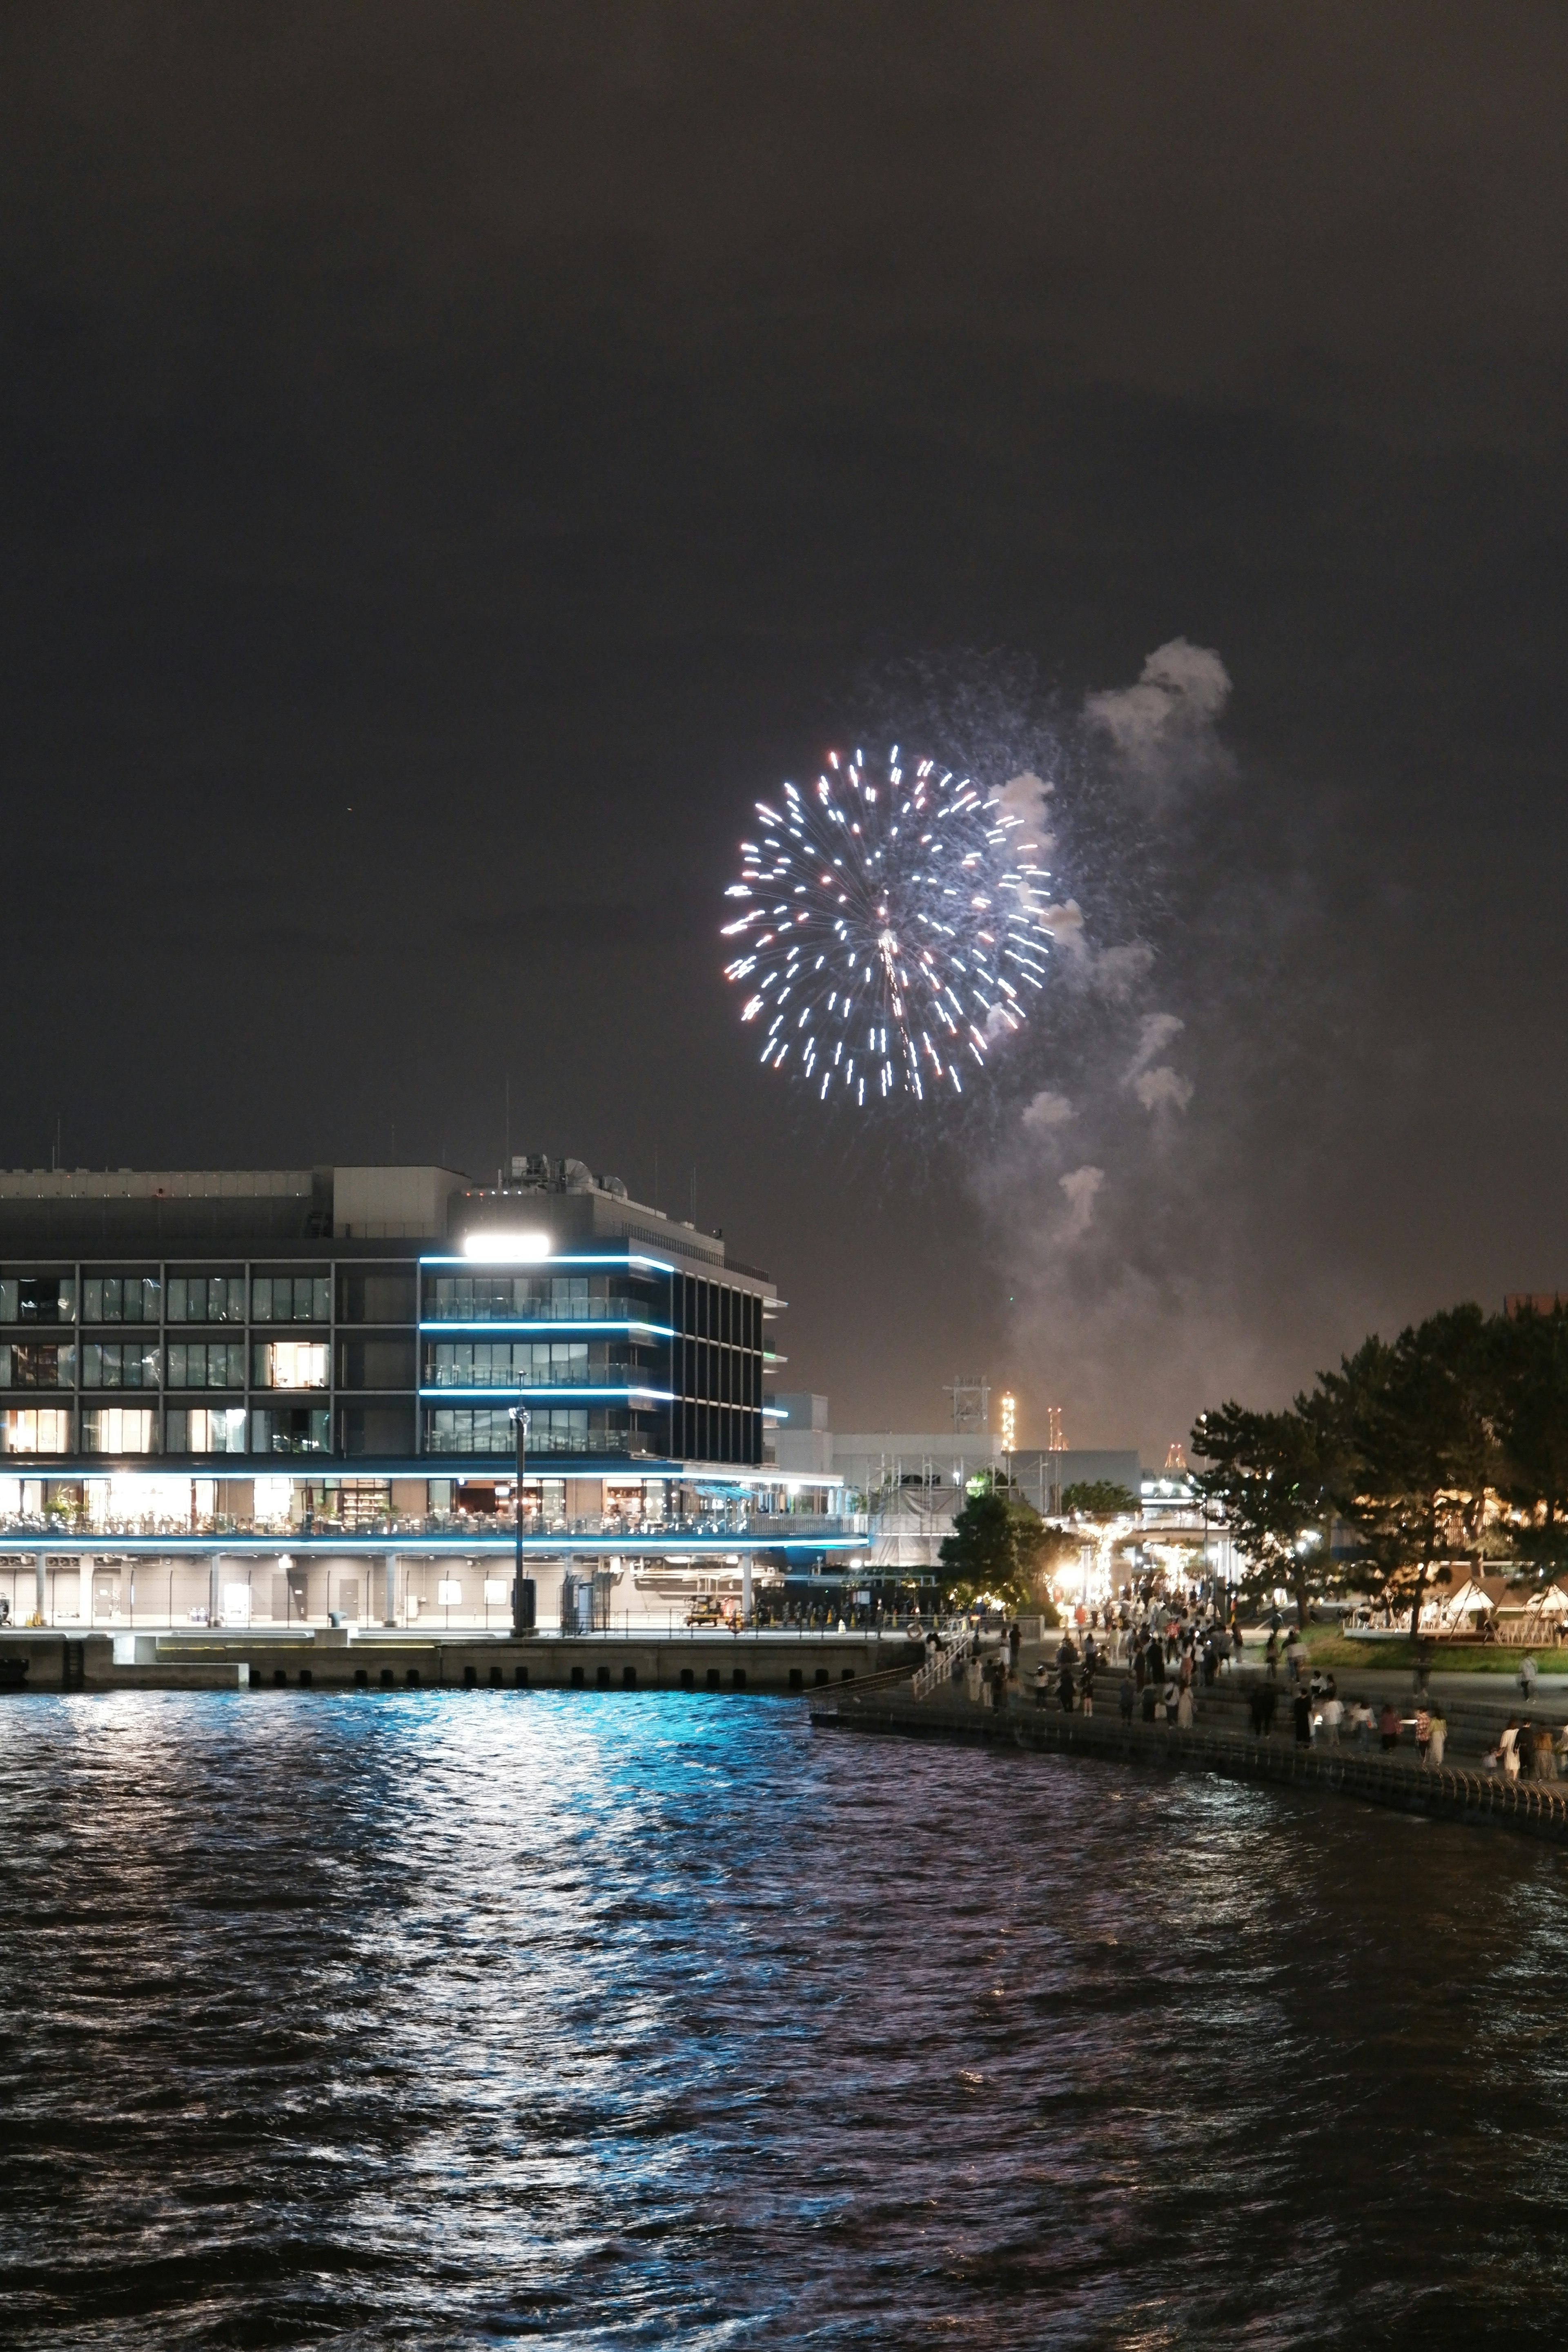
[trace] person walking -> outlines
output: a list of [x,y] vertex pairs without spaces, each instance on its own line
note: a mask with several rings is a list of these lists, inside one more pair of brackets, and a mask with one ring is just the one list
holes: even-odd
[[1276,1678],[1279,1654],[1279,1646],[1277,1634],[1271,1631],[1265,1649],[1265,1659],[1266,1672],[1271,1683]]
[[1441,1769],[1443,1763],[1447,1727],[1439,1703],[1435,1701],[1429,1714],[1428,1762],[1432,1769]]
[[1521,1727],[1514,1718],[1510,1718],[1500,1738],[1498,1753],[1500,1764],[1506,1778],[1512,1782],[1518,1780],[1520,1769],[1518,1747]]

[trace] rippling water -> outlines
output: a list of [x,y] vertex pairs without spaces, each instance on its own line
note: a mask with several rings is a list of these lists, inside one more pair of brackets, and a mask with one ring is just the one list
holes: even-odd
[[1561,2333],[1568,2032],[1562,2007],[1568,1862],[1519,1840],[1195,1779],[1148,1780],[1095,1762],[914,1748],[811,1731],[798,1706],[664,1696],[481,1694],[372,1697],[143,1695],[0,1702],[0,2340],[19,2346],[476,2345],[542,2337],[573,2345],[1289,2345],[1545,2340]]

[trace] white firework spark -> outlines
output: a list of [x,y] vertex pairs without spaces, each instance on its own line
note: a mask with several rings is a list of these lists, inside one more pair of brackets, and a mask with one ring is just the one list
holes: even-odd
[[984,1066],[993,1043],[1022,1026],[1032,997],[1045,986],[1051,936],[1045,926],[1049,876],[1026,819],[973,782],[926,758],[904,762],[896,745],[881,765],[829,752],[824,772],[805,793],[786,782],[775,805],[759,802],[760,838],[742,843],[742,870],[726,896],[747,903],[721,934],[739,944],[725,977],[748,988],[742,1020],[763,1024],[763,1063],[811,1082],[824,1100],[839,1090],[861,1107],[903,1091],[922,1101],[944,1087],[963,1093],[963,1067]]

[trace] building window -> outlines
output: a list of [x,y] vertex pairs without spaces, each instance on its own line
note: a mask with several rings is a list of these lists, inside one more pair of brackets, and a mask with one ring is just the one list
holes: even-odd
[[71,1453],[71,1413],[68,1408],[0,1410],[0,1453],[62,1454]]
[[591,1371],[589,1341],[562,1340],[533,1342],[463,1340],[437,1343],[433,1351],[433,1386],[467,1388],[587,1385],[593,1378],[606,1381],[613,1371],[624,1378],[630,1369],[625,1361],[612,1367],[603,1342],[598,1343],[598,1360]]
[[[531,1408],[528,1450],[531,1458],[540,1455],[646,1454],[654,1449],[655,1425],[616,1408],[550,1407]],[[435,1407],[425,1414],[426,1453],[436,1455],[515,1456],[515,1428],[506,1407]]]
[[169,1276],[167,1289],[167,1320],[176,1323],[242,1323],[246,1320],[245,1280],[240,1275]]
[[62,1323],[75,1320],[75,1282],[72,1276],[47,1276],[37,1277],[0,1278],[0,1324]]
[[127,1342],[85,1341],[82,1349],[82,1381],[84,1388],[158,1388],[160,1376],[160,1349],[156,1344],[135,1340]]
[[171,1341],[167,1350],[167,1386],[172,1390],[190,1388],[243,1389],[245,1385],[245,1346],[242,1340],[196,1341]]
[[253,1386],[263,1388],[302,1389],[326,1389],[329,1384],[329,1349],[325,1341],[257,1341],[253,1347]]
[[165,1416],[165,1451],[170,1454],[245,1454],[247,1413],[243,1406],[205,1408],[168,1408]]
[[310,1275],[254,1276],[252,1282],[252,1318],[259,1322],[330,1322],[331,1318],[331,1283],[330,1275]]
[[82,1277],[82,1319],[88,1323],[157,1323],[159,1319],[161,1286],[158,1277],[152,1276],[89,1276]]
[[426,1277],[423,1304],[426,1319],[464,1322],[510,1321],[664,1321],[666,1307],[652,1295],[635,1295],[628,1274],[620,1271],[595,1276],[508,1276],[486,1274]]
[[36,1389],[70,1388],[74,1382],[74,1345],[57,1346],[46,1344],[0,1344],[0,1388]]
[[151,1408],[94,1407],[83,1411],[83,1452],[102,1454],[148,1454],[156,1451],[155,1415]]
[[268,1408],[251,1412],[251,1451],[255,1454],[326,1454],[330,1449],[330,1412],[324,1409]]

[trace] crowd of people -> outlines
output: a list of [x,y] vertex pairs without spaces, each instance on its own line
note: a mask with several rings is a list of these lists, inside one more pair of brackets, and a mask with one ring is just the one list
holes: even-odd
[[[1115,1707],[1122,1721],[1193,1727],[1197,1696],[1243,1658],[1242,1634],[1236,1622],[1195,1606],[1172,1611],[1113,1606],[1079,1614],[1080,1622],[1043,1653],[1032,1675],[1035,1706],[1092,1717],[1102,1673],[1114,1668]],[[1431,1695],[1426,1674],[1418,1670],[1413,1713],[1389,1696],[1377,1705],[1363,1697],[1341,1698],[1333,1674],[1313,1668],[1307,1644],[1294,1627],[1282,1630],[1276,1620],[1263,1646],[1262,1672],[1247,1693],[1251,1732],[1258,1739],[1274,1736],[1284,1701],[1296,1744],[1396,1752],[1411,1735],[1420,1766],[1436,1770],[1444,1766],[1449,1734],[1441,1703]],[[1528,1716],[1511,1717],[1481,1762],[1508,1780],[1568,1778],[1568,1723],[1558,1735]],[[1003,1706],[1019,1681],[1020,1628],[1008,1623],[999,1648],[987,1657],[971,1654],[963,1669],[968,1696],[984,1706]],[[1520,1678],[1527,1699],[1532,1695],[1534,1660],[1528,1659]]]

